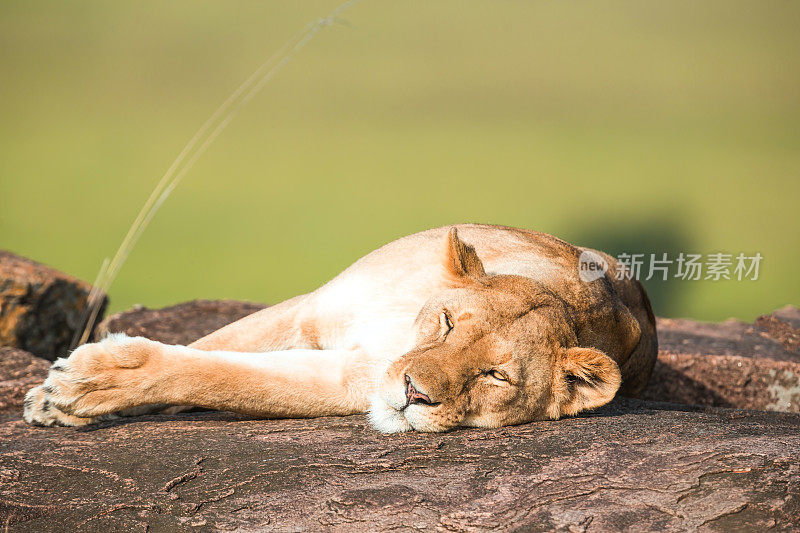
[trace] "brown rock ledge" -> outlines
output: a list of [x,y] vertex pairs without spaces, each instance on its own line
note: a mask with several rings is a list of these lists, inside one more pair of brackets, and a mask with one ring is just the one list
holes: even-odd
[[769,315],[761,316],[752,324],[731,320],[716,324],[699,322],[685,319],[658,319],[659,357],[648,385],[642,395],[644,399],[713,406],[800,412],[800,311],[797,307],[787,306]]
[[[49,267],[0,249],[0,345],[17,347],[50,360],[66,354],[76,332],[83,329],[83,319],[91,286],[87,283]],[[107,300],[103,295],[103,303],[98,317],[102,317]]]
[[151,309],[140,306],[108,317],[96,328],[95,339],[99,339],[109,333],[121,332],[133,336],[142,336],[168,344],[188,344],[226,325],[266,307],[266,304],[229,300],[194,300],[159,309]]
[[6,413],[18,419],[23,403],[24,397],[29,389],[41,383],[44,379],[50,366],[50,362],[19,349],[0,346],[0,418]]
[[490,430],[458,430],[443,434],[380,435],[367,427],[362,416],[305,420],[253,420],[220,412],[128,419],[89,429],[28,427],[22,421],[0,423],[0,523],[9,523],[9,531],[201,531],[220,530],[297,531],[370,531],[391,529],[429,531],[482,531],[486,530],[567,531],[667,530],[672,531],[793,530],[800,515],[800,414],[725,410],[694,410],[671,405],[621,399],[589,416]]

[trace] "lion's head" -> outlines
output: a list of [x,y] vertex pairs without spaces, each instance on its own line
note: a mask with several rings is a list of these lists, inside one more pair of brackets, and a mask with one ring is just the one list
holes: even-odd
[[450,287],[436,294],[426,302],[415,322],[417,336],[414,348],[392,363],[381,378],[378,392],[373,399],[370,414],[371,423],[382,432],[396,432],[414,429],[421,431],[444,431],[458,426],[497,427],[548,418],[553,419],[605,404],[613,398],[620,384],[620,372],[615,362],[604,353],[594,348],[578,347],[573,325],[563,300],[540,284],[527,278],[509,275],[487,275],[474,249],[460,240],[454,227],[447,236],[443,264]]

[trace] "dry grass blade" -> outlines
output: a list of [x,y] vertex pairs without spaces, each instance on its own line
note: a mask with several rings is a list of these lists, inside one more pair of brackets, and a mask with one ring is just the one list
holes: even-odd
[[232,120],[241,108],[259,92],[265,84],[324,28],[336,22],[339,15],[361,0],[348,0],[337,7],[326,16],[308,24],[277,52],[266,61],[244,82],[231,95],[206,121],[189,141],[158,183],[141,209],[112,259],[104,261],[89,297],[87,308],[82,321],[83,327],[79,337],[77,334],[72,343],[72,349],[86,342],[92,331],[103,301],[103,297],[107,292],[136,243],[160,207],[194,164]]

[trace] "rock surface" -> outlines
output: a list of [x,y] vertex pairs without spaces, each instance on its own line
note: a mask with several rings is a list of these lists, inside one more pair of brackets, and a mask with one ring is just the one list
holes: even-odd
[[[0,250],[0,345],[17,347],[50,360],[66,354],[76,332],[83,329],[88,297],[91,289],[89,284],[34,261]],[[99,314],[100,318],[107,302],[106,296],[101,296],[102,302]]]
[[19,418],[25,394],[32,387],[41,383],[45,377],[50,366],[50,362],[22,350],[10,347],[0,347],[0,418],[5,413],[12,414]]
[[119,313],[108,317],[97,326],[95,339],[101,338],[107,334],[120,332],[132,336],[142,336],[168,344],[188,344],[228,324],[266,307],[264,304],[229,300],[212,301],[206,300],[195,300],[160,309],[150,309],[139,306],[132,310]]
[[783,361],[800,361],[800,309],[793,306],[787,306],[771,314],[758,317],[752,325],[732,319],[721,323],[708,323],[685,319],[658,318],[659,350],[669,353],[681,353],[701,355],[734,355]]
[[658,319],[659,355],[651,380],[642,395],[644,399],[713,406],[800,412],[800,309],[788,306],[770,315],[761,316],[752,324],[731,320],[719,324],[705,323],[682,319]]
[[[227,413],[202,413],[122,419],[87,428],[33,428],[19,420],[19,393],[12,392],[6,405],[14,410],[0,415],[0,524],[8,524],[8,531],[141,530],[163,531],[248,530],[271,531],[370,531],[378,529],[459,531],[508,530],[550,531],[666,530],[670,531],[797,530],[800,519],[800,414],[699,407],[620,398],[602,409],[580,417],[491,430],[459,430],[443,434],[380,435],[367,427],[363,416],[304,420],[258,420]],[[797,364],[796,330],[800,323],[798,309],[788,308],[761,318],[751,325],[734,322],[711,324],[665,319],[660,321],[661,355],[648,394],[699,403],[759,405],[765,398],[760,378],[772,368]],[[160,310],[139,309],[108,318],[100,330],[141,334],[164,342],[187,343],[263,306],[236,302],[192,302]],[[48,363],[18,350],[0,351],[0,403],[4,388],[43,378]]]
[[10,531],[182,531],[203,530],[316,531],[373,531],[378,529],[463,531],[523,529],[527,531],[696,530],[700,531],[765,530],[785,531],[795,528],[800,511],[800,415],[732,410],[701,411],[635,400],[618,400],[590,416],[491,430],[459,430],[444,434],[381,435],[366,427],[363,417],[260,421],[225,414],[207,413],[126,420],[87,430],[30,428],[19,422],[0,424],[0,523],[8,521]]

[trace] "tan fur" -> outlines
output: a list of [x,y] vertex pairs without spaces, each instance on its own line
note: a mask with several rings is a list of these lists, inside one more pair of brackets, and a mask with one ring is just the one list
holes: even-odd
[[366,256],[320,289],[255,313],[183,348],[120,335],[80,347],[69,358],[56,361],[45,383],[29,392],[24,415],[27,422],[45,425],[82,425],[116,414],[136,414],[170,405],[228,410],[268,417],[308,417],[369,412],[371,422],[379,431],[441,431],[458,426],[494,427],[573,414],[608,403],[621,386],[626,394],[637,394],[646,383],[656,356],[655,322],[647,298],[638,281],[614,278],[619,265],[608,255],[609,274],[593,282],[583,282],[577,274],[580,249],[546,234],[498,226],[463,225],[426,231],[395,241]]

